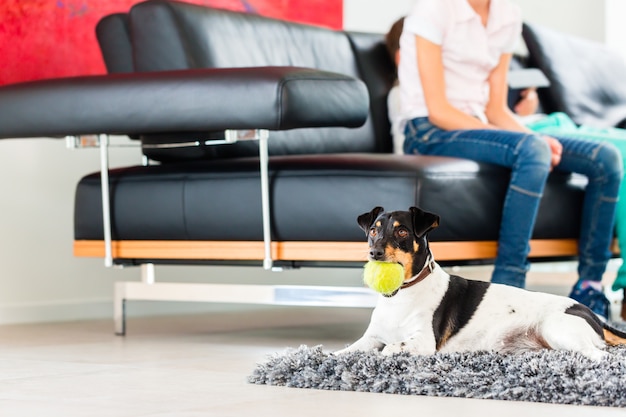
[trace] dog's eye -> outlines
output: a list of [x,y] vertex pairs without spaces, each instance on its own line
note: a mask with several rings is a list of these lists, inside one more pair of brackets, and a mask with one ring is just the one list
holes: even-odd
[[371,228],[369,231],[369,236],[372,237],[372,238],[377,236],[377,230],[375,228]]
[[402,228],[398,229],[397,229],[395,233],[396,233],[397,237],[402,238],[404,238],[403,239],[408,237],[409,233],[406,229]]

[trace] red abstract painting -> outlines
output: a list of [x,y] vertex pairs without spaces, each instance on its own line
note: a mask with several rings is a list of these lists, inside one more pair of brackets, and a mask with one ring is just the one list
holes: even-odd
[[[0,51],[2,51],[2,65],[0,65],[0,85],[24,81],[69,76],[99,74],[105,73],[105,69],[98,47],[95,35],[95,27],[100,18],[110,13],[125,12],[140,0],[0,0]],[[192,3],[251,13],[305,23],[315,24],[337,29],[341,28],[343,19],[343,0],[186,0]]]

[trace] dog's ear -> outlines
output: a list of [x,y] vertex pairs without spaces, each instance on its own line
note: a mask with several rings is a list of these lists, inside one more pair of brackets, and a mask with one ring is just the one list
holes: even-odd
[[411,214],[412,218],[413,228],[415,234],[418,238],[422,237],[432,230],[439,226],[440,218],[438,215],[424,211],[416,207],[411,207],[409,210]]
[[384,211],[384,207],[376,207],[369,212],[358,216],[357,221],[361,229],[367,233],[373,223],[380,213]]

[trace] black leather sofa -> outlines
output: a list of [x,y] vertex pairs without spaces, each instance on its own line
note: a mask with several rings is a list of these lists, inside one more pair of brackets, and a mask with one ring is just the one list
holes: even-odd
[[[32,82],[0,88],[0,138],[98,135],[104,163],[102,170],[82,178],[75,189],[75,255],[105,257],[109,264],[143,265],[144,277],[139,289],[128,283],[118,286],[116,296],[117,332],[123,333],[123,302],[127,299],[187,299],[166,287],[156,295],[152,264],[212,264],[263,265],[267,268],[336,265],[361,266],[366,257],[365,237],[356,223],[356,216],[378,205],[394,211],[415,205],[441,215],[441,226],[430,234],[435,257],[444,264],[491,261],[495,255],[501,207],[510,173],[504,168],[461,159],[392,154],[385,98],[395,75],[380,34],[344,32],[178,2],[151,0],[135,5],[128,13],[108,16],[98,24],[97,33],[109,75]],[[533,259],[569,258],[575,256],[585,178],[557,171],[550,175],[531,244]],[[139,143],[147,164],[109,170],[106,164],[107,134],[127,134]],[[266,297],[214,296],[219,289],[191,287],[186,295],[199,300],[290,303],[290,289],[276,289]],[[353,305],[338,297],[329,303],[317,294],[302,303],[325,305]],[[355,304],[370,304],[368,296]],[[251,135],[257,140],[240,140]]]
[[[385,96],[393,80],[393,67],[384,49],[381,35],[341,32],[176,2],[150,1],[134,6],[127,15],[111,15],[97,27],[110,72],[130,71],[129,55],[133,72],[191,71],[203,68],[227,68],[296,65],[344,74],[365,81],[369,95],[368,119],[361,127],[350,129],[340,127],[271,131],[269,140],[272,224],[272,239],[287,248],[290,242],[321,242],[321,251],[327,242],[364,244],[364,236],[355,221],[356,215],[380,204],[389,209],[405,209],[414,204],[442,215],[442,226],[431,234],[432,241],[462,243],[489,242],[487,254],[473,255],[462,247],[438,254],[440,259],[454,261],[490,258],[497,235],[500,209],[508,178],[506,169],[457,159],[392,155]],[[195,138],[204,138],[204,132],[183,132],[174,134],[139,134],[144,155],[162,163],[156,166],[135,167],[111,172],[114,241],[138,241],[261,242],[263,234],[256,141],[220,146],[195,146]],[[581,181],[567,174],[555,173],[551,178],[534,237],[539,240],[576,239],[580,213]],[[76,242],[102,240],[99,174],[82,179],[76,191]],[[299,264],[332,260],[329,253],[318,256],[309,249],[311,260],[278,256],[276,260]],[[253,114],[224,109],[222,117],[252,118]],[[253,101],[262,93],[253,90],[238,97],[241,102]],[[312,102],[307,111],[315,113],[325,106],[324,101]],[[116,257],[116,262],[141,262],[133,257]],[[364,251],[356,258],[348,254],[338,261],[362,260]],[[235,94],[229,84],[218,95]],[[213,214],[219,214],[220,222],[213,221]],[[340,244],[331,249],[337,256]],[[176,142],[183,142],[180,148],[173,147]],[[355,245],[345,245],[351,253]]]

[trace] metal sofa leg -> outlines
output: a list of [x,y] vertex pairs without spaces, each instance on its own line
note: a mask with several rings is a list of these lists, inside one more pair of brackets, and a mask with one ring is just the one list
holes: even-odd
[[132,296],[133,292],[127,292],[134,287],[132,286],[142,285],[155,286],[155,265],[151,263],[144,264],[141,264],[141,283],[120,281],[115,283],[114,290],[114,316],[115,334],[123,337],[126,333],[126,304],[129,294]]
[[125,286],[125,282],[116,282],[114,288],[114,318],[115,334],[119,336],[124,336],[126,333],[126,307]]

